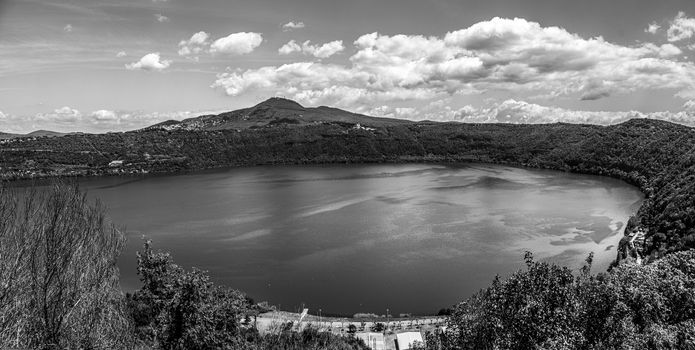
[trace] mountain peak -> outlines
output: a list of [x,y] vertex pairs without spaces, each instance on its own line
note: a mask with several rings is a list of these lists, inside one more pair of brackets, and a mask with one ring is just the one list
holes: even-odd
[[292,100],[279,97],[272,97],[256,105],[255,107],[269,107],[286,109],[301,110],[306,109],[302,105]]

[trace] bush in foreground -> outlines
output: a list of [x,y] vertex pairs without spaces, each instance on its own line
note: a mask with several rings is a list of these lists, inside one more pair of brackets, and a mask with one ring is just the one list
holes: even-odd
[[242,341],[240,334],[240,318],[251,312],[250,306],[242,293],[214,285],[203,271],[195,269],[187,271],[175,264],[168,253],[153,252],[150,241],[145,243],[143,252],[138,252],[138,272],[144,286],[131,297],[136,323],[141,336],[159,348],[168,349],[239,348]]
[[515,273],[505,281],[495,278],[490,286],[456,307],[449,321],[451,328],[444,339],[432,339],[428,344],[431,349],[443,344],[445,348],[468,349],[695,349],[695,250],[671,254],[649,265],[623,264],[608,273],[590,275],[591,256],[587,259],[587,263],[576,277],[569,269],[544,262],[535,262],[529,252],[526,257],[527,270]]
[[129,302],[139,339],[144,347],[178,350],[213,349],[257,350],[286,349],[364,350],[368,349],[360,339],[339,336],[309,328],[299,332],[293,330],[291,324],[273,333],[261,335],[255,328],[243,328],[240,322],[258,314],[260,308],[241,292],[224,287],[214,285],[207,274],[203,271],[195,269],[188,271],[175,264],[169,253],[153,251],[151,242],[146,241],[142,252],[138,252],[138,272],[143,283],[142,288],[129,297]]

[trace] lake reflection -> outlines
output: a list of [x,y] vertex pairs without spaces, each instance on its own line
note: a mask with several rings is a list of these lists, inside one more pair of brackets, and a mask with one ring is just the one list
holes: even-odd
[[122,288],[130,290],[138,287],[135,253],[141,247],[143,234],[154,241],[155,247],[170,251],[178,264],[208,270],[215,281],[244,291],[257,300],[264,300],[293,311],[303,303],[313,310],[322,309],[324,313],[391,312],[431,313],[457,302],[490,283],[495,274],[505,275],[523,266],[523,251],[532,250],[537,258],[549,259],[577,269],[590,251],[595,252],[595,271],[606,268],[614,257],[627,217],[638,208],[643,196],[636,188],[610,178],[499,166],[497,165],[394,165],[255,167],[163,177],[87,179],[82,186],[105,203],[113,220],[127,229],[129,242],[120,262]]

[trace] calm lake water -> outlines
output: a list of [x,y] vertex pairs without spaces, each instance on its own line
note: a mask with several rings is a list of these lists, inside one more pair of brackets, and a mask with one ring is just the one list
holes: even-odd
[[101,198],[114,222],[126,229],[129,241],[120,262],[121,284],[127,291],[138,287],[135,252],[142,247],[142,234],[153,240],[156,248],[169,250],[178,264],[207,270],[216,282],[244,291],[258,301],[266,300],[287,310],[295,310],[304,303],[313,312],[321,308],[324,314],[368,312],[383,314],[388,307],[392,314],[409,312],[430,314],[458,302],[490,283],[495,274],[506,275],[523,267],[523,252],[530,249],[538,259],[549,259],[577,270],[591,250],[596,254],[594,271],[604,270],[617,253],[615,249],[629,215],[637,209],[643,197],[637,189],[617,180],[601,177],[491,165],[406,165],[255,167],[163,177],[87,179],[82,185],[92,197]]

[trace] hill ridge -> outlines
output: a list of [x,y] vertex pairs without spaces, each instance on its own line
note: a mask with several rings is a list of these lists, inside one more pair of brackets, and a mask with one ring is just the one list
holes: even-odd
[[292,125],[297,126],[321,124],[349,124],[354,125],[358,124],[368,127],[379,127],[411,124],[415,122],[409,120],[374,117],[325,106],[313,107],[306,107],[293,100],[279,97],[272,97],[251,107],[234,110],[217,114],[203,115],[178,121],[169,120],[146,127],[140,130],[151,130],[156,129],[173,130],[205,131],[216,130],[225,130],[229,129],[240,130],[269,127],[286,126]]

